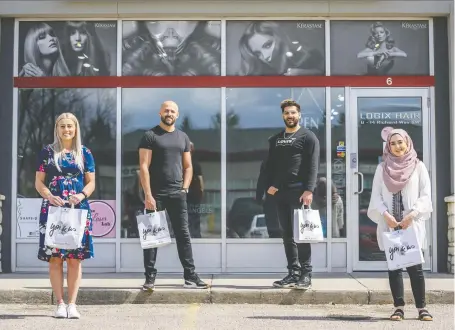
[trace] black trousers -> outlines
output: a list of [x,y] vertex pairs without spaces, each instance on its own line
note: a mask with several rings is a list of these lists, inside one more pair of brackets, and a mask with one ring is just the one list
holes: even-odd
[[[184,276],[186,277],[194,273],[195,269],[192,251],[190,236],[188,226],[188,218],[186,197],[186,193],[178,191],[165,196],[155,196],[157,211],[167,210],[176,242],[179,258],[184,270]],[[145,276],[155,275],[158,272],[155,266],[158,248],[143,249]]]
[[276,202],[274,196],[266,194],[265,199],[263,206],[263,210],[265,215],[265,219],[269,238],[282,238],[281,229],[279,223],[277,211]]
[[295,243],[293,236],[294,210],[301,208],[302,204],[298,201],[303,192],[300,191],[300,189],[296,190],[292,189],[280,189],[274,194],[278,217],[282,231],[282,237],[286,256],[288,265],[287,267],[289,271],[295,271],[301,274],[307,274],[311,275],[312,270],[311,261],[311,243]]
[[[425,297],[425,281],[422,266],[422,264],[413,266],[406,268],[410,278],[412,290],[415,302],[416,308],[423,308],[426,306]],[[394,302],[394,306],[396,307],[405,305],[404,296],[404,289],[403,284],[402,269],[391,271],[388,272],[389,276],[389,282]]]

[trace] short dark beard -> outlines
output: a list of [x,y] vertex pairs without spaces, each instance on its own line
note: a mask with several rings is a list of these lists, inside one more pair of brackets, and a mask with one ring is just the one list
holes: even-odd
[[286,127],[291,128],[295,128],[299,123],[299,121],[298,120],[293,122],[292,124],[288,123],[287,119],[286,121],[285,119],[284,122],[286,126]]
[[170,126],[174,125],[175,121],[176,120],[171,121],[173,122],[169,124],[166,122],[166,117],[161,117],[161,122],[165,125],[170,127]]

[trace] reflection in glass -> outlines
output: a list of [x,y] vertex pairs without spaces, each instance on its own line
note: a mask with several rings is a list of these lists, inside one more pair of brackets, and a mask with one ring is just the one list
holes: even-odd
[[116,183],[115,179],[116,157],[116,89],[22,89],[19,91],[18,142],[17,153],[18,157],[17,166],[18,175],[17,202],[17,223],[18,227],[28,228],[26,236],[17,236],[21,238],[35,237],[38,223],[27,221],[28,216],[39,214],[39,207],[41,199],[34,187],[37,158],[39,153],[45,145],[53,143],[54,139],[54,127],[56,118],[63,112],[71,112],[77,117],[81,127],[82,144],[88,147],[92,152],[95,158],[96,188],[89,201],[93,213],[93,236],[98,237],[115,237],[115,199]]
[[319,176],[324,178],[326,174],[325,139],[325,88],[238,88],[226,90],[227,127],[227,238],[281,238],[281,231],[273,202],[269,199],[264,200],[265,192],[268,188],[262,177],[263,163],[268,153],[268,138],[273,135],[283,130],[285,126],[281,115],[280,102],[286,98],[293,98],[301,105],[302,113],[301,125],[313,131],[319,139],[321,148]]
[[346,230],[347,226],[346,221],[346,152],[345,107],[345,92],[344,88],[331,88],[331,142],[332,180],[331,184],[332,196],[332,238],[346,237]]
[[139,170],[138,145],[145,131],[160,123],[159,110],[163,101],[172,100],[179,105],[179,117],[175,125],[188,135],[192,143],[193,179],[187,199],[190,234],[192,238],[221,238],[221,139],[220,131],[221,123],[220,104],[220,89],[195,89],[122,89],[122,237],[138,237],[137,229],[136,214],[143,211],[143,193],[139,180]]
[[53,134],[56,117],[64,112],[71,112],[77,117],[80,123],[82,132],[82,144],[87,146],[92,152],[96,160],[96,190],[92,195],[92,199],[115,199],[115,169],[116,121],[116,89],[21,89],[19,95],[18,146],[18,194],[27,197],[37,197],[34,186],[35,170],[37,155],[44,145],[52,143],[54,139]]
[[407,131],[413,140],[414,146],[419,158],[422,159],[423,153],[422,110],[422,100],[418,97],[363,97],[357,99],[358,117],[358,140],[359,170],[364,176],[364,189],[363,193],[359,195],[359,261],[385,261],[385,257],[384,253],[380,251],[377,243],[376,230],[377,225],[368,218],[367,211],[370,199],[373,179],[376,168],[382,159],[384,143],[381,137],[381,132],[384,127],[390,126],[396,128],[401,128]]
[[124,76],[165,76],[172,75],[176,76],[221,75],[221,21],[123,21],[123,67],[122,71]]

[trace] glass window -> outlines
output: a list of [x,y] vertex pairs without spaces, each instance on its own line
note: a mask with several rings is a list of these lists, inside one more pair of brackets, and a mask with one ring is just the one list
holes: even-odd
[[345,125],[346,121],[345,112],[345,88],[331,88],[331,142],[332,180],[331,184],[332,194],[332,238],[346,237],[346,192],[346,134]]
[[63,76],[116,76],[117,58],[117,21],[20,21],[19,26],[19,49],[18,70],[19,76],[28,77]]
[[288,75],[292,76],[307,75],[325,75],[325,21],[227,21],[226,45],[227,75],[238,75],[242,76],[257,75]]
[[124,76],[196,76],[200,75],[207,76],[221,75],[221,21],[123,21],[123,52],[122,56],[123,66],[122,71]]
[[403,21],[399,20],[387,21],[372,21],[359,20],[355,21],[330,21],[331,56],[331,75],[429,75],[429,21]]
[[[192,156],[194,175],[187,201],[190,232],[192,238],[221,238],[221,148],[220,121],[221,89],[195,89],[122,89],[122,96],[122,237],[138,237],[136,217],[137,212],[143,212],[144,206],[143,202],[144,196],[139,180],[139,172],[138,146],[144,132],[152,128],[160,123],[159,111],[162,103],[167,100],[172,100],[178,104],[180,113],[176,125],[188,135],[194,146]],[[197,198],[191,198],[191,191],[202,191]]]
[[376,233],[377,224],[370,220],[367,213],[372,191],[372,185],[376,168],[382,161],[382,157],[385,144],[382,138],[383,131],[386,127],[401,128],[408,132],[413,141],[413,145],[419,159],[423,159],[423,143],[424,139],[422,123],[422,116],[423,106],[421,97],[376,97],[373,92],[370,97],[360,97],[356,98],[357,106],[358,171],[364,174],[364,189],[363,193],[359,194],[359,227],[358,231],[359,235],[358,239],[359,245],[359,261],[386,261],[385,254],[379,250]]
[[[291,98],[297,101],[301,106],[302,114],[301,125],[313,131],[320,141],[320,159],[319,178],[326,178],[325,135],[325,88],[236,88],[227,90],[226,97],[227,119],[227,238],[251,238],[256,237],[269,238],[281,238],[281,231],[273,204],[261,201],[266,194],[258,184],[258,180],[262,161],[268,156],[268,138],[284,129],[284,125],[281,113],[280,103],[283,99]],[[325,229],[326,224],[323,212],[326,207],[325,194],[321,195],[315,191],[314,196],[313,209],[320,209]]]
[[17,238],[37,237],[38,222],[30,219],[38,215],[41,203],[41,198],[34,188],[37,159],[39,153],[44,146],[54,142],[54,128],[56,119],[62,112],[72,112],[78,119],[81,130],[82,144],[86,146],[91,150],[95,160],[96,188],[89,201],[93,214],[93,236],[110,238],[115,237],[115,198],[116,186],[115,182],[116,154],[116,89],[20,89],[19,94],[17,179],[18,185],[17,195],[18,213],[17,223],[18,227]]

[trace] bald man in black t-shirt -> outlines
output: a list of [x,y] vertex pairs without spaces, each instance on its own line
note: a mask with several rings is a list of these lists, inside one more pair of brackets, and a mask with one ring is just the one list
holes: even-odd
[[[167,101],[162,104],[159,112],[161,120],[160,124],[145,133],[139,145],[140,178],[145,197],[145,209],[150,210],[167,210],[175,237],[180,261],[184,269],[184,287],[191,288],[208,288],[207,284],[200,279],[195,270],[188,224],[187,199],[188,189],[191,182],[193,173],[190,150],[190,141],[186,134],[175,127],[175,123],[179,115],[178,106],[174,101]],[[155,267],[157,248],[143,249],[146,281],[143,286],[143,290],[153,290],[157,271]]]

